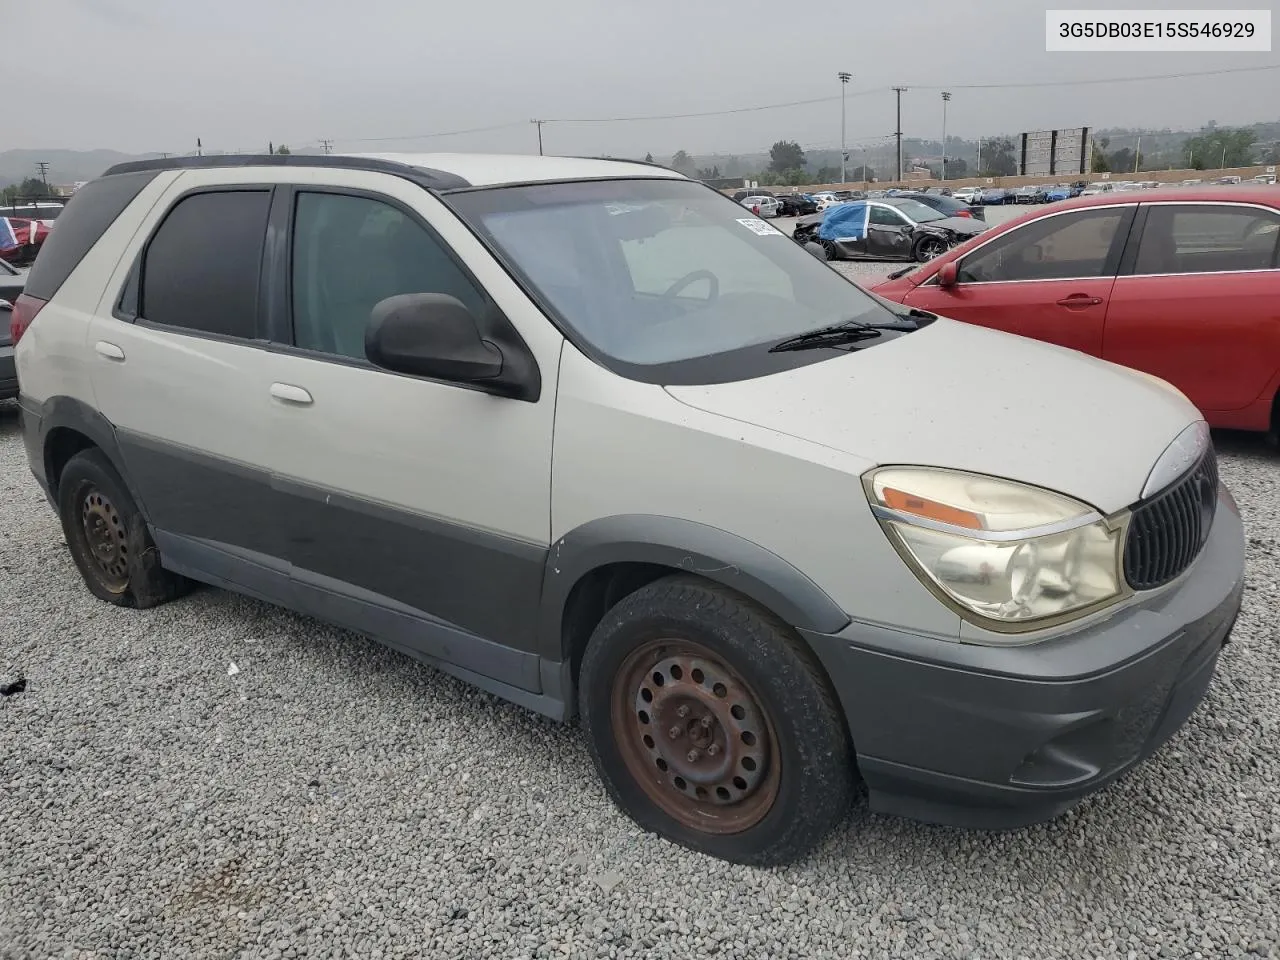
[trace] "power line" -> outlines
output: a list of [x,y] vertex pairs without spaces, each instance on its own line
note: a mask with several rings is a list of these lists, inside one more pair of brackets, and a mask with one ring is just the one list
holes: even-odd
[[1184,72],[1168,74],[1071,80],[1004,83],[951,84],[939,85],[913,84],[914,89],[938,90],[971,89],[1018,89],[1105,84],[1175,79],[1280,70],[1280,63],[1247,67],[1227,68],[1194,72]]
[[[605,123],[697,118],[738,114],[822,103],[828,103],[840,100],[840,96],[824,97],[770,104],[719,110],[679,114],[653,115],[595,118],[560,118],[544,121],[554,123]],[[879,92],[884,88],[872,88],[865,90],[849,93],[848,97],[866,96]]]
[[459,130],[409,135],[356,138],[340,138],[339,142],[346,143],[366,143],[431,139],[500,130],[523,125],[524,121],[516,122],[512,122]]

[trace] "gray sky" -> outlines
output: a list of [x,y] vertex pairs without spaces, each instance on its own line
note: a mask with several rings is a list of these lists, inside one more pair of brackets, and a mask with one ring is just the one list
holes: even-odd
[[[1192,129],[1212,119],[1222,124],[1279,119],[1280,71],[1129,84],[1028,89],[964,90],[957,85],[1161,74],[1280,63],[1280,52],[1237,54],[1085,54],[1044,52],[1044,9],[1076,6],[1027,0],[852,2],[790,18],[776,0],[540,0],[479,0],[450,4],[378,0],[0,0],[0,22],[12,53],[25,47],[21,37],[43,38],[32,57],[9,57],[10,69],[39,77],[39,92],[29,109],[16,108],[11,86],[0,148],[113,148],[130,152],[191,150],[198,135],[207,149],[253,149],[271,141],[298,146],[327,136],[339,150],[458,150],[537,151],[532,117],[555,119],[686,113],[839,96],[838,70],[852,71],[848,105],[849,143],[885,136],[894,130],[893,85],[955,85],[947,131],[969,137],[1057,127],[1131,125]],[[784,137],[811,147],[839,147],[841,107],[838,101],[720,117],[601,124],[555,123],[543,128],[547,152],[627,155],[753,151]],[[905,135],[937,137],[942,122],[939,90],[912,89],[902,97]],[[460,136],[359,143],[360,138],[401,137],[508,123],[510,128]],[[1100,9],[1209,7],[1212,2],[1095,2],[1081,5]],[[1274,9],[1277,0],[1252,0],[1238,6]],[[752,40],[772,31],[772,49]]]

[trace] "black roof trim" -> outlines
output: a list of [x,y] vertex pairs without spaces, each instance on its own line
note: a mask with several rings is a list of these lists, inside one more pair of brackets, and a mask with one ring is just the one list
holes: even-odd
[[389,173],[401,176],[411,175],[431,189],[450,189],[470,187],[470,182],[455,174],[444,171],[376,158],[329,155],[223,155],[150,159],[117,164],[108,169],[103,176],[134,172],[260,166],[275,166],[348,169]]
[[601,160],[611,162],[625,163],[656,167],[673,172],[679,172],[674,168],[656,161],[640,160],[635,160],[626,158],[571,155],[565,158],[573,159],[596,160]]

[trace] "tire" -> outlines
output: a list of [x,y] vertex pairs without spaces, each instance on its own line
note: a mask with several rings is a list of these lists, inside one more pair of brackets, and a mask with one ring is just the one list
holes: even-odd
[[917,262],[927,262],[946,252],[947,245],[941,238],[926,236],[917,241],[912,251],[913,259]]
[[835,261],[841,259],[839,252],[833,241],[823,240],[818,241],[824,250],[827,261]]
[[116,605],[143,609],[153,607],[187,593],[192,582],[163,568],[144,519],[119,475],[101,450],[89,449],[76,454],[64,466],[58,482],[58,507],[64,535],[74,561],[87,587],[97,598]]
[[642,828],[693,850],[736,863],[763,866],[791,863],[811,851],[852,808],[855,782],[853,754],[837,699],[811,653],[782,621],[735,592],[692,576],[679,575],[661,579],[627,596],[607,613],[590,638],[580,671],[579,704],[593,762],[614,802]]

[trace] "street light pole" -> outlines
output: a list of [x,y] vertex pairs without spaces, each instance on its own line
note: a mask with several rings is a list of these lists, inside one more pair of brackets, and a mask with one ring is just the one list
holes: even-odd
[[897,181],[899,185],[903,182],[903,159],[901,113],[901,95],[907,88],[903,86],[895,86],[891,89],[896,93],[897,101],[897,114],[896,133],[895,133],[897,144]]
[[946,178],[946,160],[947,138],[947,104],[951,98],[950,92],[942,92],[943,107],[942,114],[942,146],[941,169],[941,180],[945,182]]
[[848,154],[846,144],[846,111],[845,106],[847,85],[852,76],[849,72],[842,71],[837,74],[842,88],[841,101],[841,181],[842,188],[847,181],[847,166]]

